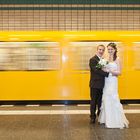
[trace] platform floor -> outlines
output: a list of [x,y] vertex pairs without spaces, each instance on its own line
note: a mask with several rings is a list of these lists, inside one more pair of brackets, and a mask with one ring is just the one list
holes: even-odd
[[126,113],[126,116],[130,123],[130,125],[128,129],[108,129],[103,126],[105,125],[99,125],[98,123],[94,124],[95,125],[89,123],[89,106],[87,105],[83,106],[61,106],[57,105],[51,106],[43,106],[38,105],[34,106],[0,106],[0,140],[139,140],[140,138],[140,105],[125,105],[123,106]]

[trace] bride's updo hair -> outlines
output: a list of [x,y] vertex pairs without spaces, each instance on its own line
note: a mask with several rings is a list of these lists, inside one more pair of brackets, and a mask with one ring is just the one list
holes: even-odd
[[112,42],[108,44],[107,47],[109,47],[109,46],[113,48],[114,50],[115,48],[114,56],[113,57],[113,61],[115,61],[117,57],[117,48],[115,43]]

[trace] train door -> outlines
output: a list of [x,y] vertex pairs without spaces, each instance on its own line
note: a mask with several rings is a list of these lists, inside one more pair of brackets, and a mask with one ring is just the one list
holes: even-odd
[[127,98],[125,99],[140,99],[139,88],[140,70],[140,42],[138,41],[136,42],[131,43],[133,44],[129,44],[128,51],[128,63],[127,78]]
[[[89,88],[89,81],[90,77],[89,64],[89,59],[93,56],[95,55],[97,48],[98,45],[102,44],[105,46],[111,42],[109,41],[81,41],[77,42],[71,42],[70,45],[70,49],[71,63],[71,67],[73,70],[74,74],[76,74],[80,81],[79,82],[80,85],[76,88],[81,88],[78,90],[80,91],[75,94],[80,97],[79,98],[79,99],[84,100],[86,99],[87,101],[89,98],[90,93]],[[114,42],[117,44],[118,52],[118,56],[120,57],[123,67],[123,72],[122,76],[119,77],[119,93],[121,98],[123,98],[125,97],[124,93],[126,93],[125,83],[124,78],[125,80],[125,61],[124,50],[123,46],[121,42]],[[106,58],[108,57],[107,48],[103,57]]]

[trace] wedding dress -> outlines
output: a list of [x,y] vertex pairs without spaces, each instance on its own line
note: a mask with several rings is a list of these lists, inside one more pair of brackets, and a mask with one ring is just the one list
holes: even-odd
[[[98,121],[102,124],[103,122],[105,125],[105,127],[110,128],[119,128],[121,129],[125,127],[128,128],[128,125],[129,123],[125,116],[122,105],[121,105],[118,93],[118,77],[116,76],[112,76],[110,73],[109,76],[105,78],[105,85],[103,90],[103,94],[102,101],[101,110]],[[106,67],[109,69],[113,70],[117,70],[117,66],[116,62],[109,62],[109,63]]]

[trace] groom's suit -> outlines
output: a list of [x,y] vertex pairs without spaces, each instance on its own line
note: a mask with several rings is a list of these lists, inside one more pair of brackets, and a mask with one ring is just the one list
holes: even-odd
[[96,54],[95,56],[91,58],[89,62],[90,70],[90,95],[91,99],[90,104],[90,115],[91,119],[95,120],[96,116],[96,105],[98,105],[98,113],[97,113],[99,116],[101,104],[102,99],[103,89],[104,85],[105,77],[108,77],[109,73],[108,72],[104,72],[103,70],[96,68],[96,66],[100,60],[98,56]]

